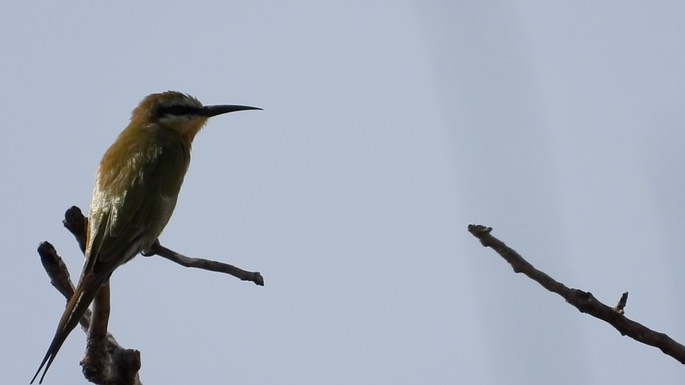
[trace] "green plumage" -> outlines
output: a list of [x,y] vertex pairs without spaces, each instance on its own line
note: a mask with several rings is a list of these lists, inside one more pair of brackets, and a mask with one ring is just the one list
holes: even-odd
[[101,163],[90,209],[87,253],[96,256],[94,264],[106,263],[114,259],[125,259],[124,263],[142,251],[148,250],[168,222],[175,207],[178,194],[190,161],[190,144],[178,132],[152,125],[141,132],[135,132],[136,129],[127,128],[105,154]]
[[105,284],[114,270],[140,253],[149,250],[168,222],[173,212],[184,177],[189,165],[191,144],[195,136],[204,125],[209,117],[229,112],[259,108],[233,105],[203,106],[196,98],[177,92],[170,91],[147,96],[133,112],[130,123],[104,155],[99,167],[90,207],[84,267],[78,284],[63,313],[52,341],[31,383],[45,366],[40,383],[69,333],[74,329],[96,295],[101,286]]

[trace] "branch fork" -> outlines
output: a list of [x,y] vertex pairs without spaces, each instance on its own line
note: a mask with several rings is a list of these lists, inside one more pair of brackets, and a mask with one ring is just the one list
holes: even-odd
[[[109,281],[99,291],[93,303],[93,311],[88,309],[80,321],[81,328],[87,333],[86,351],[81,361],[82,370],[85,378],[92,383],[102,385],[142,385],[138,373],[141,366],[140,351],[123,348],[107,330],[109,315]],[[250,281],[260,286],[264,286],[264,280],[260,273],[247,271],[226,263],[198,258],[187,257],[163,246],[157,240],[146,256],[158,255],[186,267],[196,268],[228,274],[245,281]],[[40,244],[37,250],[43,266],[51,280],[51,284],[69,301],[75,290],[68,269],[52,244],[46,241]],[[78,207],[74,206],[66,211],[63,224],[74,236],[82,252],[85,252],[87,220]]]

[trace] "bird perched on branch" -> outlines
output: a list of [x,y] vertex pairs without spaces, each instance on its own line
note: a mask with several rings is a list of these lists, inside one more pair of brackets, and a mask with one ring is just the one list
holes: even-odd
[[31,383],[33,383],[40,372],[44,368],[40,383],[70,332],[75,328],[95,297],[100,287],[107,283],[113,271],[140,253],[148,252],[168,222],[175,207],[180,189],[190,161],[190,150],[194,138],[210,117],[226,113],[244,110],[260,110],[256,107],[236,105],[203,106],[196,98],[179,92],[169,91],[148,95],[134,110],[129,124],[105,153],[98,168],[95,186],[90,204],[84,267],[78,284],[62,315],[53,339]]

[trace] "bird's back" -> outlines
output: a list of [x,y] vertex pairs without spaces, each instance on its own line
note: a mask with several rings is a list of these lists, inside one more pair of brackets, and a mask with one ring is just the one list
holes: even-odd
[[126,262],[142,251],[148,250],[158,237],[168,222],[175,207],[179,191],[190,160],[190,144],[176,133],[154,125],[150,125],[142,129],[125,129],[104,155],[99,167],[89,213],[89,223],[86,249],[87,258],[91,265],[89,270],[112,263],[117,266]]

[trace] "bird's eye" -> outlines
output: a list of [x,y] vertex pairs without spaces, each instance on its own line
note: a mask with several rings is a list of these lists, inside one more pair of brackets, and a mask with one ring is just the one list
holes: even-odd
[[177,116],[187,115],[191,115],[196,114],[198,109],[194,107],[183,105],[172,105],[168,106],[160,106],[156,109],[154,113],[155,117],[160,118],[170,115]]

